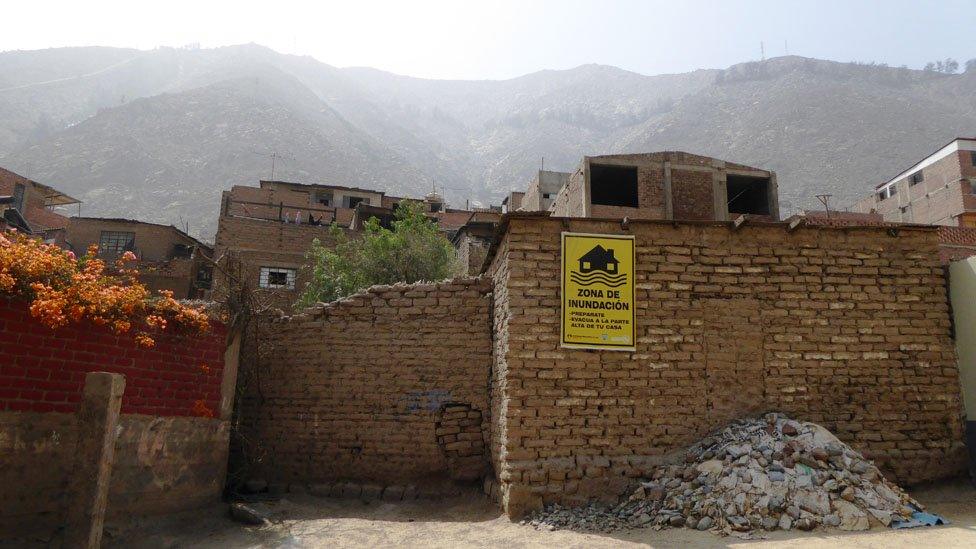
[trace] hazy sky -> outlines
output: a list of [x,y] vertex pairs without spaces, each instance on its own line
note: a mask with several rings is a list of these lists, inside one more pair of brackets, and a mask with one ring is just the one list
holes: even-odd
[[0,50],[99,45],[147,49],[199,42],[204,47],[256,42],[282,52],[309,55],[335,66],[369,66],[406,75],[436,78],[507,78],[546,68],[563,69],[586,63],[610,64],[645,74],[689,71],[699,68],[720,68],[760,57],[760,41],[764,42],[766,57],[793,54],[843,61],[874,61],[919,68],[928,60],[953,57],[961,62],[976,56],[976,0],[903,1],[744,0],[740,1],[539,0],[371,1],[367,0],[302,2],[276,0],[259,2],[218,0],[124,0],[4,2]]

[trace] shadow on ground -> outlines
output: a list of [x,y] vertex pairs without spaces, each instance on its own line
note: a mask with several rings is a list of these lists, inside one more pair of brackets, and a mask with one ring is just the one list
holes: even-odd
[[225,505],[204,510],[148,520],[111,530],[103,545],[110,547],[138,547],[161,548],[194,547],[212,548],[257,547],[549,547],[570,548],[617,547],[795,547],[940,547],[976,547],[976,492],[966,480],[912,491],[913,495],[932,511],[947,517],[953,523],[949,526],[906,530],[875,529],[865,532],[842,532],[835,530],[819,530],[812,532],[774,532],[765,539],[744,540],[685,529],[656,530],[644,529],[601,534],[566,531],[543,531],[511,522],[483,496],[475,491],[447,499],[391,503],[333,499],[290,494],[270,507],[272,523],[262,527],[246,527],[230,520]]

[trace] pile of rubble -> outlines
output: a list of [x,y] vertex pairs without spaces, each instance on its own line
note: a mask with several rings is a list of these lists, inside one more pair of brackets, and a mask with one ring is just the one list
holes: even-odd
[[821,526],[863,531],[876,522],[886,526],[895,521],[909,520],[913,512],[922,507],[898,487],[885,479],[874,465],[819,425],[791,420],[781,414],[768,414],[762,418],[737,421],[688,448],[684,463],[662,466],[625,501],[612,508],[592,506],[572,509],[552,505],[525,522],[547,529],[563,528],[602,531],[641,527],[685,527],[726,533],[784,529],[808,530]]

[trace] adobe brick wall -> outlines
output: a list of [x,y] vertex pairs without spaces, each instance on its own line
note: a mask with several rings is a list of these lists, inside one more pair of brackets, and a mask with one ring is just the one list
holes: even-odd
[[[156,346],[150,350],[136,346],[131,334],[119,336],[104,328],[88,325],[69,326],[52,331],[30,317],[25,303],[0,297],[0,455],[4,466],[0,468],[0,538],[33,533],[46,534],[64,524],[66,485],[76,469],[77,411],[86,372],[105,371],[123,374],[126,379],[108,507],[109,518],[174,511],[216,502],[222,492],[228,453],[229,425],[221,400],[233,396],[234,379],[224,380],[224,328],[218,324],[209,336],[193,337],[170,334],[156,337]],[[198,417],[193,404],[202,399],[220,418]]]
[[952,342],[944,275],[939,263],[937,231],[928,229],[902,229],[893,237],[883,228],[799,228],[791,233],[784,224],[745,225],[735,232],[728,224],[633,222],[628,231],[636,236],[636,301],[638,340],[636,353],[564,349],[559,347],[560,231],[620,234],[620,223],[514,216],[493,258],[495,345],[492,396],[492,455],[503,501],[511,511],[546,500],[577,504],[591,497],[613,495],[700,436],[738,415],[774,410],[819,423],[870,456],[899,481],[911,484],[961,473],[965,454],[958,371]]
[[257,328],[259,360],[241,368],[259,368],[242,401],[242,428],[245,440],[251,441],[252,474],[276,482],[326,482],[338,480],[363,480],[392,483],[414,481],[433,475],[449,475],[448,450],[461,452],[460,445],[440,448],[436,428],[443,405],[461,403],[482,414],[487,425],[488,385],[491,351],[489,282],[481,279],[459,279],[438,283],[373,287],[354,296],[292,316],[262,321]]

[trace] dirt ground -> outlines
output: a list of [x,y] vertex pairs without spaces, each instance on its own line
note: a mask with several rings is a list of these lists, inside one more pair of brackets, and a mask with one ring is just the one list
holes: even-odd
[[473,493],[446,500],[390,503],[329,499],[289,494],[282,501],[269,505],[273,510],[273,524],[259,527],[243,526],[228,519],[226,505],[191,513],[144,521],[119,529],[108,529],[104,545],[109,547],[194,548],[321,547],[504,547],[508,549],[520,547],[594,548],[599,547],[727,547],[797,548],[830,546],[843,547],[907,547],[976,548],[976,492],[966,480],[913,491],[913,495],[932,512],[940,514],[952,522],[946,526],[898,530],[877,528],[864,532],[851,533],[834,530],[818,530],[811,532],[774,532],[765,539],[745,540],[685,529],[660,530],[642,529],[606,534],[591,534],[567,531],[541,531],[509,521],[482,496]]

